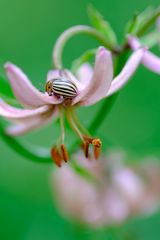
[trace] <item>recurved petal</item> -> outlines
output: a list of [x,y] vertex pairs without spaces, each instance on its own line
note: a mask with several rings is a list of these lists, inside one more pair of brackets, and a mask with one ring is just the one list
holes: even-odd
[[117,77],[115,77],[107,94],[107,96],[109,96],[121,89],[128,81],[134,73],[139,65],[146,50],[146,48],[141,48],[134,52],[133,52],[131,56],[127,62],[122,70]]
[[33,109],[19,109],[11,106],[6,103],[1,99],[0,100],[0,116],[2,116],[10,120],[16,120],[16,121],[20,120],[33,119],[35,117],[40,116],[48,112],[52,111],[53,107],[48,105],[43,106]]
[[[148,49],[144,54],[144,55],[142,59],[142,61],[143,65],[152,71],[156,73],[160,74],[160,57],[157,56],[150,51]],[[130,46],[133,50],[137,50],[141,45],[140,40],[139,42],[138,38],[132,36],[128,36],[128,42]]]
[[33,130],[39,129],[40,128],[52,121],[52,119],[56,117],[57,116],[57,112],[55,111],[49,111],[51,112],[46,112],[46,113],[38,117],[34,117],[33,119],[27,119],[24,123],[23,120],[17,123],[18,124],[13,124],[8,127],[7,126],[6,132],[8,135],[15,136],[19,136],[27,133]]
[[78,80],[71,72],[72,71],[70,71],[66,69],[65,69],[63,74],[64,74],[65,77],[69,79],[69,80],[75,84],[78,90],[79,93],[83,88],[84,90],[85,85]]
[[6,63],[5,66],[6,73],[10,82],[13,92],[16,97],[22,105],[30,107],[38,107],[47,104],[57,104],[61,101],[60,100],[53,96],[49,96],[46,94],[42,93],[33,86],[31,82],[23,72],[18,67],[11,63]]
[[59,78],[60,76],[60,71],[58,70],[50,70],[47,75],[47,82],[53,79]]
[[95,64],[94,68],[94,72],[91,80],[87,87],[81,91],[77,97],[73,100],[73,104],[80,103],[80,105],[85,105],[85,106],[94,104],[106,96],[106,92],[107,92],[111,84],[112,79],[113,75],[113,70],[112,57],[110,52],[103,47],[100,47],[97,52]]
[[128,37],[128,43],[132,50],[136,50],[141,47],[141,43],[140,42],[138,39],[139,38],[133,37],[135,36],[128,35],[127,39]]
[[78,80],[83,84],[86,86],[89,84],[92,78],[93,74],[93,70],[92,66],[88,63],[85,63],[81,65],[78,70],[76,75],[77,75]]
[[142,60],[143,65],[152,71],[156,73],[160,74],[160,57],[158,57],[154,54],[149,51],[146,51],[146,52],[143,57]]

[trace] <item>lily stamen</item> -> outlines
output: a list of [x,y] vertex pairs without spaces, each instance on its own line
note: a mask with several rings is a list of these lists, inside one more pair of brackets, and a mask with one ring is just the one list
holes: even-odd
[[60,154],[56,146],[55,146],[51,148],[51,155],[52,159],[58,167],[61,167],[62,159]]
[[70,109],[67,109],[66,114],[66,116],[71,127],[75,133],[79,136],[82,141],[83,143],[84,141],[83,134],[81,132],[74,120],[71,113]]
[[96,138],[92,138],[85,136],[84,137],[85,142],[84,147],[84,153],[87,159],[89,156],[89,146],[90,144],[93,145],[93,150],[94,156],[96,160],[99,158],[101,150],[102,143],[100,139]]
[[65,145],[63,144],[61,144],[60,149],[61,147],[61,152],[63,160],[66,162],[68,162],[69,159],[67,150]]
[[89,144],[91,144],[87,141],[83,144],[84,154],[87,159],[89,156]]
[[65,132],[64,119],[64,113],[62,108],[59,108],[60,112],[60,120],[61,134],[61,143],[64,144],[65,136]]
[[94,154],[95,159],[97,160],[99,158],[101,150],[102,143],[100,139],[94,139],[92,142]]

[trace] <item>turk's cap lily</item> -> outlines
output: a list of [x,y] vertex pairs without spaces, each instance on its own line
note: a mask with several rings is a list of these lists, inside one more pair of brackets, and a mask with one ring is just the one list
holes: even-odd
[[51,147],[51,158],[53,159],[57,166],[61,167],[62,161],[67,162],[69,158],[65,145],[65,131],[64,114],[74,132],[77,134],[81,141],[84,149],[84,154],[88,159],[89,153],[89,146],[92,145],[95,159],[99,158],[102,143],[99,138],[91,137],[87,130],[83,127],[82,127],[74,112],[74,106],[80,105],[83,106],[88,106],[94,104],[102,99],[111,95],[123,87],[134,73],[140,62],[146,49],[142,48],[132,53],[132,54],[119,74],[113,80],[113,65],[111,52],[102,47],[100,47],[97,52],[94,67],[93,68],[87,63],[80,66],[75,77],[68,69],[58,70],[50,70],[47,75],[47,79],[45,85],[45,94],[36,89],[26,75],[18,67],[11,63],[6,63],[5,66],[6,73],[15,96],[19,102],[24,108],[18,108],[10,106],[2,100],[0,100],[0,115],[11,121],[13,124],[6,129],[7,134],[14,136],[21,135],[45,125],[54,119],[59,115],[61,130],[60,137],[55,146]]
[[[144,53],[144,54],[142,58],[142,61],[141,61],[145,67],[154,72],[160,74],[160,57],[156,56],[155,54],[148,50]],[[142,47],[142,45],[138,38],[130,35],[128,37],[128,43],[132,50],[136,51],[138,49]]]
[[[36,89],[28,78],[23,72],[20,68],[11,63],[6,63],[5,66],[6,73],[12,89],[15,96],[19,102],[24,108],[22,109],[10,106],[1,99],[0,104],[0,115],[14,122],[14,125],[9,128],[8,133],[11,135],[20,135],[26,133],[47,123],[52,120],[55,115],[57,116],[58,106],[62,105],[64,99],[59,97],[56,95],[48,96],[48,93],[43,93]],[[87,63],[83,64],[77,71],[77,78],[68,70],[64,70],[64,72],[71,82],[74,83],[77,89],[77,96],[74,97],[71,102],[71,105],[77,105],[86,106],[94,104],[100,100],[106,97],[111,95],[120,89],[130,78],[133,74],[137,68],[145,52],[145,48],[139,49],[133,53],[120,73],[113,80],[113,66],[111,53],[103,47],[100,47],[97,52],[96,57],[94,68],[93,68]],[[59,70],[50,70],[47,75],[47,82],[52,79],[62,76],[61,75]]]

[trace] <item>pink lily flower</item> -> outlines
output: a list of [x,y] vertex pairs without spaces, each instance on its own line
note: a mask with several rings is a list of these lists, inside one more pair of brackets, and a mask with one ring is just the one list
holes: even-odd
[[[160,57],[157,56],[150,51],[148,49],[144,54],[142,60],[143,65],[146,67],[150,70],[156,73],[160,74]],[[134,50],[134,51],[142,47],[142,45],[137,37],[131,36],[132,35],[128,36],[128,43],[132,50]]]
[[139,49],[133,53],[120,73],[120,74],[113,79],[113,68],[111,52],[102,47],[100,47],[97,52],[94,69],[93,70],[89,64],[85,64],[80,67],[77,73],[77,78],[68,70],[50,70],[47,75],[46,92],[42,93],[36,89],[26,75],[18,67],[11,63],[6,63],[5,66],[6,73],[15,96],[19,102],[24,108],[22,109],[13,107],[4,102],[1,98],[0,103],[0,115],[14,123],[6,129],[7,134],[14,136],[20,135],[41,127],[54,119],[55,117],[60,116],[61,130],[61,140],[56,146],[51,149],[51,155],[58,166],[61,166],[61,160],[68,161],[68,154],[64,144],[65,130],[63,118],[67,116],[68,121],[72,128],[82,141],[85,149],[85,154],[87,157],[89,144],[93,145],[96,159],[98,158],[101,145],[101,141],[98,139],[92,138],[88,136],[80,129],[74,114],[74,109],[76,105],[87,106],[94,104],[104,98],[111,95],[120,89],[131,77],[137,68],[142,58],[146,48]]

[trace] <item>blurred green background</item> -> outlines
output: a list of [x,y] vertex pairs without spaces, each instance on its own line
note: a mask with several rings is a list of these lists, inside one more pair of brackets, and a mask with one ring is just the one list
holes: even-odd
[[[46,74],[52,65],[51,60],[51,52],[55,41],[59,34],[72,25],[83,24],[89,24],[86,11],[87,4],[90,2],[100,11],[111,24],[115,30],[120,41],[123,35],[123,27],[133,14],[137,10],[141,11],[149,5],[158,6],[159,0],[154,0],[150,1],[144,0],[125,1],[111,0],[94,0],[89,1],[85,0],[78,1],[72,0],[61,0],[57,1],[51,0],[30,0],[26,1],[22,0],[0,0],[0,61],[1,67],[5,61],[11,61],[19,66],[24,70],[39,89],[42,89],[41,85],[45,80]],[[52,164],[39,164],[28,161],[11,150],[0,137],[0,239],[7,240],[20,240],[80,239],[121,239],[117,234],[110,230],[99,230],[80,229],[75,227],[73,223],[62,218],[55,209],[49,184],[49,177],[53,168]],[[158,153],[160,140],[160,99],[159,95],[160,87],[160,83],[159,76],[150,72],[142,66],[141,66],[132,80],[121,92],[109,116],[99,129],[97,134],[101,137],[103,141],[108,141],[111,146],[116,146],[142,153]],[[147,219],[135,220],[124,225],[121,229],[127,238],[127,232],[135,239],[156,240],[160,239],[160,216],[157,214]],[[91,46],[98,46],[95,41],[87,37],[77,37],[69,42],[65,50],[65,60],[66,66],[70,66],[71,61],[82,53],[86,49]],[[56,138],[58,131],[53,125],[39,132],[28,135],[25,139],[45,146],[49,145],[51,140]],[[92,107],[80,110],[80,116],[84,124],[90,123],[90,112],[99,107],[99,103],[96,107]],[[39,136],[43,133],[43,138]]]

